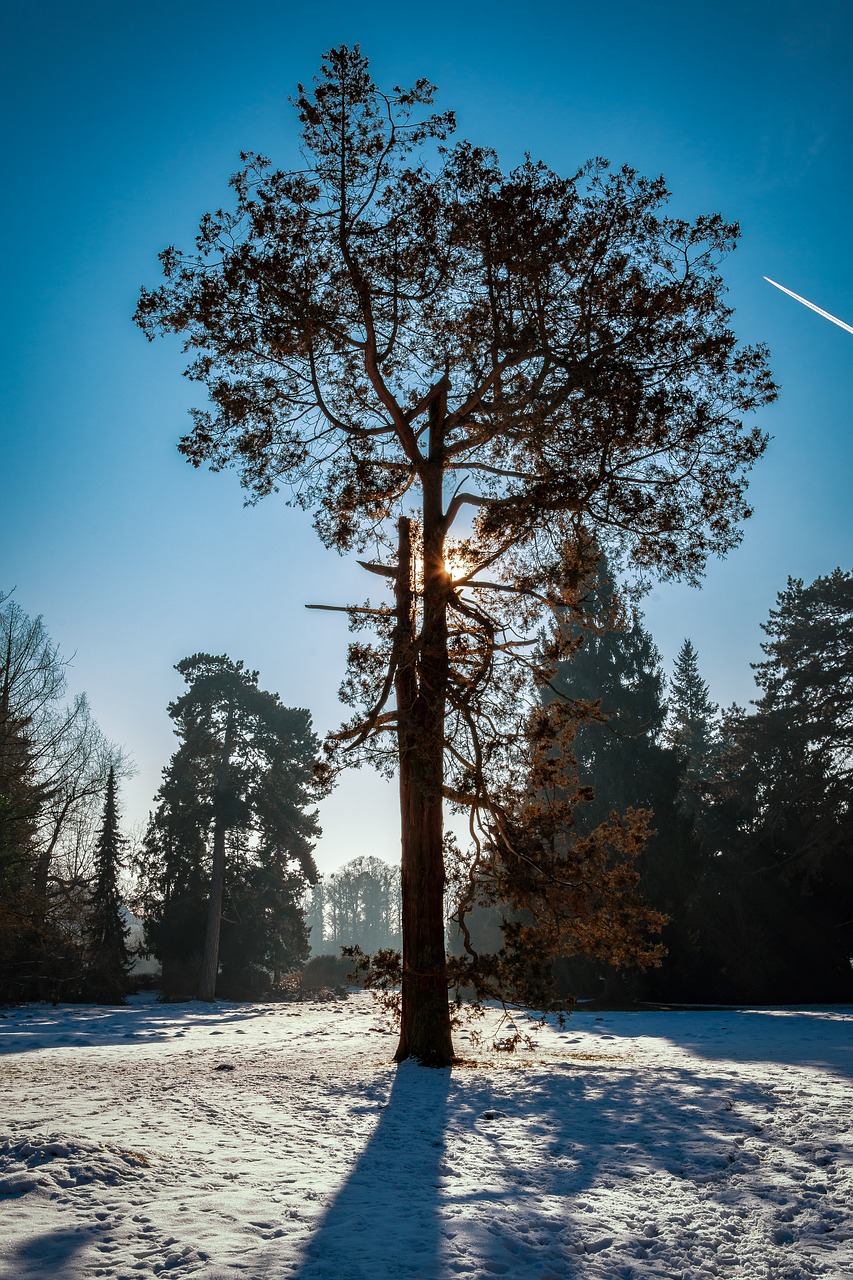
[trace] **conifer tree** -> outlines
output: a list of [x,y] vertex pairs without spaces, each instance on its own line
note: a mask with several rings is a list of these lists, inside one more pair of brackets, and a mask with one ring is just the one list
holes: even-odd
[[163,985],[167,993],[213,999],[218,987],[253,995],[258,983],[301,961],[307,954],[307,938],[300,902],[306,884],[318,879],[311,848],[320,828],[308,806],[326,790],[315,778],[316,742],[308,710],[284,707],[277,695],[258,688],[258,675],[224,655],[195,654],[176,665],[189,687],[168,709],[182,742],[166,769],[144,845],[143,865],[146,932],[150,947],[163,963]]
[[[571,597],[574,548],[591,532],[603,546],[619,546],[638,573],[697,579],[709,553],[724,553],[739,541],[747,477],[766,441],[744,416],[776,395],[763,348],[738,344],[717,265],[736,243],[738,228],[714,213],[691,222],[668,215],[665,183],[593,160],[566,178],[530,158],[509,173],[487,147],[446,143],[455,126],[453,112],[433,113],[434,87],[426,79],[383,93],[358,46],[330,49],[312,87],[300,86],[294,105],[301,125],[303,165],[289,173],[251,152],[232,181],[234,206],[203,217],[194,252],[163,251],[163,287],[142,292],[136,317],[146,334],[182,334],[193,379],[207,384],[211,406],[193,411],[194,426],[179,447],[195,466],[236,467],[253,500],[283,487],[294,502],[313,511],[320,538],[338,551],[385,547],[386,561],[364,565],[393,588],[394,600],[348,610],[375,627],[376,643],[353,643],[344,695],[357,712],[330,744],[333,768],[365,762],[396,768],[400,780],[403,916],[402,1023],[396,1056],[443,1067],[453,1060],[444,941],[445,802],[470,812],[471,868],[485,843],[496,849],[531,911],[556,900],[571,878],[553,866],[550,831],[565,815],[541,811],[542,786],[519,804],[519,773],[547,775],[558,757],[543,744],[562,735],[556,710],[518,714],[536,698],[523,645]],[[613,828],[598,842],[596,859],[614,839],[635,846],[638,833]],[[454,524],[467,512],[473,525],[454,564]],[[616,941],[618,912],[596,916]]]
[[109,768],[102,820],[95,851],[95,875],[88,918],[86,922],[87,962],[84,980],[84,994],[100,1003],[123,1003],[127,990],[129,969],[131,962],[127,942],[129,927],[123,913],[118,880],[125,840],[121,834],[117,805],[115,768]]
[[717,705],[711,701],[708,684],[702,679],[699,669],[697,652],[690,639],[686,637],[677,656],[669,689],[669,712],[667,730],[667,740],[682,756],[684,763],[682,786],[682,802],[686,810],[697,820],[706,802],[708,785],[714,772],[716,755],[718,748]]
[[718,955],[722,998],[730,1000],[849,1000],[853,995],[853,763],[853,574],[837,569],[806,586],[801,579],[789,579],[765,625],[764,660],[754,665],[761,694],[750,714],[735,706],[726,714],[723,727],[724,748],[715,785],[711,818],[719,872]]
[[34,875],[37,853],[38,816],[45,794],[36,777],[27,720],[15,717],[0,694],[0,999],[17,999],[28,993],[37,941],[33,925],[38,913],[34,890]]
[[669,920],[661,935],[666,954],[644,973],[629,964],[616,967],[600,964],[560,965],[562,987],[586,982],[584,994],[614,997],[666,994],[670,999],[687,996],[698,967],[696,934],[700,894],[707,870],[706,859],[680,803],[684,767],[682,759],[664,740],[666,708],[660,655],[637,610],[625,602],[602,557],[586,594],[582,613],[566,622],[573,645],[573,655],[559,663],[553,684],[564,698],[593,702],[596,715],[578,726],[575,748],[581,783],[592,789],[589,802],[580,806],[575,820],[582,830],[590,830],[612,813],[641,809],[648,814],[650,834],[636,862],[639,892],[649,905]]

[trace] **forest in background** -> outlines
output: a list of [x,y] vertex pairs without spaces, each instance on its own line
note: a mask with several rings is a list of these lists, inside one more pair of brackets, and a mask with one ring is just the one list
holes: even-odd
[[[241,662],[200,653],[177,664],[188,691],[168,707],[181,743],[166,768],[143,839],[130,840],[121,830],[119,787],[131,764],[97,729],[84,696],[66,700],[65,664],[40,619],[29,619],[9,597],[1,607],[0,720],[0,998],[120,1001],[135,982],[128,910],[144,920],[143,949],[162,966],[162,991],[173,999],[203,994],[204,966],[209,970],[207,997],[257,998],[286,993],[307,960],[354,945],[369,953],[401,946],[399,870],[368,853],[321,879],[311,854],[320,833],[315,806],[329,788],[317,766],[319,748],[308,711],[284,707]],[[660,964],[646,969],[608,965],[584,955],[582,930],[574,954],[531,958],[531,1003],[550,985],[554,998],[786,1003],[853,999],[853,883],[850,778],[853,723],[853,575],[838,569],[808,585],[791,578],[764,626],[763,660],[754,666],[758,694],[750,708],[716,706],[692,642],[686,638],[669,679],[640,613],[619,594],[602,562],[579,611],[554,625],[570,628],[573,651],[539,699],[561,698],[581,708],[573,746],[581,798],[570,819],[580,836],[614,814],[646,810],[650,834],[637,860],[639,895],[664,918]],[[466,922],[469,943],[479,955],[500,953],[519,913],[474,903]],[[464,942],[448,898],[448,949],[459,953]],[[324,970],[340,982],[342,965]]]

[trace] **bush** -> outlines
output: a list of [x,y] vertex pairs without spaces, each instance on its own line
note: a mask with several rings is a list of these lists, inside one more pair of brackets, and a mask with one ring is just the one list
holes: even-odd
[[338,989],[345,988],[351,984],[354,961],[339,955],[326,954],[313,957],[306,963],[300,977],[300,987],[302,991],[317,991],[327,988]]

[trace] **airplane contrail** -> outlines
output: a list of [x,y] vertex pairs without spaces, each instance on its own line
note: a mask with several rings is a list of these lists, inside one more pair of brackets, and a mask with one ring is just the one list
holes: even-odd
[[815,312],[834,323],[848,332],[853,333],[853,327],[840,319],[832,315],[784,286],[765,276],[765,280]]

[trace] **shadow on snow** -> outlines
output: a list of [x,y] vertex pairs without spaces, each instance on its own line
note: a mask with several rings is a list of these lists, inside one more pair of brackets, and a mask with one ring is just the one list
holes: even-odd
[[[270,1006],[266,1004],[215,1002],[210,1004],[197,1001],[174,1003],[132,1000],[127,1006],[103,1006],[87,1004],[54,1006],[37,1004],[6,1007],[0,1014],[0,1055],[26,1052],[31,1050],[125,1044],[129,1041],[160,1043],[182,1038],[188,1032],[202,1028],[214,1033],[223,1026],[243,1023],[270,1016]],[[274,1006],[284,1012],[289,1006],[282,1004]]]
[[[567,1062],[523,1069],[457,1069],[433,1072],[407,1063],[397,1069],[388,1099],[374,1132],[313,1233],[299,1266],[284,1273],[271,1256],[258,1275],[287,1275],[298,1280],[438,1280],[443,1276],[551,1276],[566,1280],[578,1275],[579,1255],[613,1250],[611,1274],[619,1277],[663,1250],[666,1231],[684,1229],[658,1220],[662,1187],[671,1208],[673,1185],[702,1184],[702,1197],[724,1201],[731,1214],[748,1216],[754,1208],[750,1183],[755,1171],[740,1147],[758,1115],[772,1120],[773,1096],[748,1082],[672,1068],[659,1071],[659,1089],[649,1090],[648,1073]],[[626,1191],[609,1210],[584,1218],[584,1196]]]
[[566,1040],[575,1032],[593,1034],[607,1041],[646,1036],[665,1039],[694,1056],[713,1061],[732,1061],[740,1063],[772,1063],[822,1070],[853,1079],[853,1005],[817,1006],[741,1007],[701,1010],[654,1010],[596,1015],[573,1010],[566,1031]]

